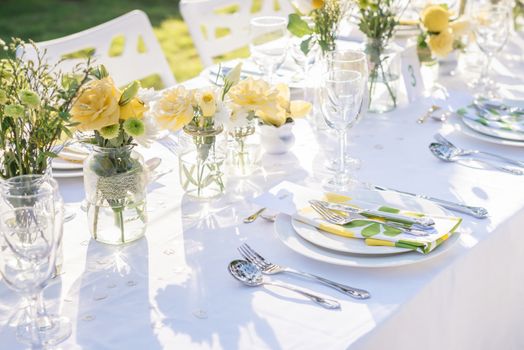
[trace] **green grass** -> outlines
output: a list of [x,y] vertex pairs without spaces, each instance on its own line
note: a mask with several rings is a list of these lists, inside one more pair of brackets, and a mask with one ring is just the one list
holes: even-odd
[[134,9],[140,9],[147,13],[150,19],[173,73],[178,81],[184,81],[197,75],[202,69],[202,65],[192,41],[187,28],[180,15],[178,7],[178,0],[22,0],[2,0],[0,7],[0,38],[7,39],[12,36],[24,39],[31,39],[37,42],[56,38],[71,34],[97,25],[119,16]]

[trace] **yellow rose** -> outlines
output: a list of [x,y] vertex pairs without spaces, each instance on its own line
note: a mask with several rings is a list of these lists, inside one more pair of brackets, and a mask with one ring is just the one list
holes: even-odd
[[278,92],[277,99],[278,109],[277,113],[271,115],[261,112],[257,116],[264,122],[278,127],[284,124],[288,117],[295,118],[302,117],[308,114],[312,105],[304,101],[290,101],[290,92],[289,87],[285,84],[278,84],[274,87]]
[[201,109],[202,115],[205,117],[213,117],[216,112],[217,108],[216,99],[214,91],[210,90],[197,90],[194,95],[195,102],[197,106]]
[[143,115],[146,110],[146,106],[144,102],[136,97],[131,100],[131,101],[124,105],[120,107],[120,119],[122,120],[126,120],[131,118],[142,119]]
[[322,7],[323,7],[324,3],[324,0],[312,0],[312,6],[314,9],[318,9]]
[[192,104],[193,98],[191,91],[186,90],[183,86],[178,86],[177,88],[166,91],[157,103],[155,107],[155,116],[157,121],[161,128],[175,131],[180,129],[189,123],[193,117],[193,108]]
[[450,23],[450,27],[452,31],[454,37],[456,38],[460,37],[469,33],[471,29],[471,25],[468,19],[460,18]]
[[449,24],[449,14],[448,10],[441,6],[437,5],[430,5],[424,9],[421,16],[424,27],[429,31],[435,33],[439,33],[447,29]]
[[279,113],[280,109],[277,99],[279,94],[278,90],[273,88],[266,82],[262,80],[257,80],[250,78],[241,81],[230,89],[228,96],[231,102],[231,108],[235,113],[244,112],[252,112],[259,117],[261,114],[274,116]]
[[102,79],[89,82],[86,86],[81,89],[78,96],[71,109],[72,121],[79,123],[76,128],[81,131],[95,130],[99,130],[103,127],[118,123],[120,113],[120,109],[118,103],[120,96],[120,92],[115,86],[111,78],[107,77]]
[[438,56],[443,57],[447,56],[453,49],[453,43],[454,39],[452,34],[450,30],[446,30],[437,35],[430,35],[428,42],[428,44],[432,52]]

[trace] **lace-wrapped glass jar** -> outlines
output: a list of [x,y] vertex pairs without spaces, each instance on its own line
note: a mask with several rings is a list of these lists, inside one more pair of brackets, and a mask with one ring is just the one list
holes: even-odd
[[147,175],[142,156],[133,150],[133,146],[125,146],[117,148],[105,148],[94,146],[92,151],[84,163],[84,183],[88,207],[87,211],[89,228],[93,238],[98,241],[110,244],[124,244],[141,238],[145,233],[147,221],[146,204],[146,195]]

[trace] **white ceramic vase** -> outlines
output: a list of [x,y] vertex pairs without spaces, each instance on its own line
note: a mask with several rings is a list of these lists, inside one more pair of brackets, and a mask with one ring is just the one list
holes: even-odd
[[288,152],[290,148],[294,145],[295,141],[295,137],[292,130],[294,122],[290,122],[278,127],[267,125],[260,125],[260,133],[261,143],[262,147],[267,154],[284,154]]

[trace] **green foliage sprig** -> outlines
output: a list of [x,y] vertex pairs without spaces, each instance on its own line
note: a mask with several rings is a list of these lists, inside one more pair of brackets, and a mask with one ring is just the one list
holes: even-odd
[[[63,134],[72,137],[69,128],[73,126],[70,120],[70,110],[79,89],[87,82],[90,68],[90,61],[76,66],[69,74],[63,74],[57,69],[60,62],[53,65],[48,64],[45,58],[45,51],[41,52],[33,42],[26,43],[19,39],[13,38],[8,44],[0,39],[0,48],[3,52],[4,59],[0,60],[0,177],[5,179],[20,175],[31,174],[44,174],[47,168],[49,159],[57,156],[54,150]],[[36,53],[34,60],[26,60],[25,49],[29,44]]]
[[310,15],[311,23],[308,23],[307,19],[298,14],[294,13],[289,15],[288,24],[288,30],[294,35],[298,37],[305,37],[301,45],[302,52],[307,55],[315,43],[318,44],[323,54],[334,50],[338,31],[341,20],[348,11],[351,1],[329,0],[325,0],[322,7],[313,10]]
[[[368,37],[368,42],[366,46],[366,50],[370,63],[370,82],[369,86],[370,94],[370,105],[373,90],[377,81],[382,79],[394,104],[396,107],[396,95],[388,83],[389,78],[383,61],[387,58],[384,54],[387,46],[394,35],[395,30],[398,23],[398,18],[405,8],[399,12],[400,7],[399,4],[400,0],[359,0],[359,11],[360,15],[359,26],[360,31]],[[405,6],[407,7],[410,1],[408,1]]]

